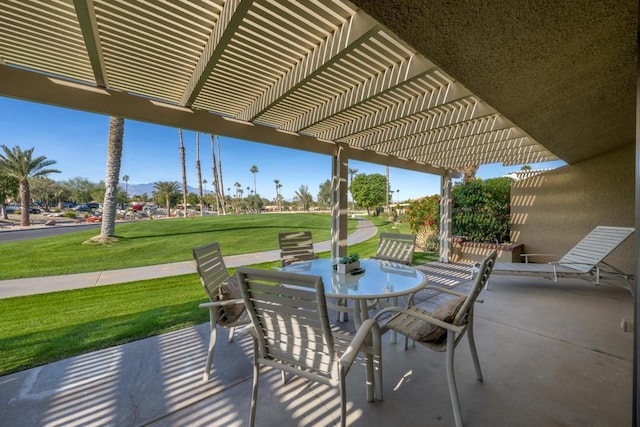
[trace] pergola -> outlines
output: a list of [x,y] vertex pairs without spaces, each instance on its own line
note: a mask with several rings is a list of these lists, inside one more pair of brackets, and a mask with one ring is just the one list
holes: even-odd
[[[558,159],[553,154],[490,105],[355,5],[338,0],[305,2],[212,0],[195,2],[64,1],[54,2],[1,2],[0,7],[0,94],[26,99],[325,154],[333,156],[334,251],[344,252],[346,245],[346,203],[347,163],[350,158],[443,176],[445,193],[456,170],[467,166],[499,162],[510,165]],[[442,246],[445,259],[448,236],[445,232]]]
[[0,2],[0,95],[324,154],[332,156],[334,253],[342,254],[346,249],[347,175],[349,158],[442,176],[443,197],[443,255],[446,259],[448,196],[452,178],[461,168],[490,163],[513,165],[561,159],[571,164],[635,141],[638,2],[627,0],[601,3],[583,0],[523,2],[515,1],[452,2],[385,0],[202,0],[198,1],[58,0],[24,1],[8,0]]

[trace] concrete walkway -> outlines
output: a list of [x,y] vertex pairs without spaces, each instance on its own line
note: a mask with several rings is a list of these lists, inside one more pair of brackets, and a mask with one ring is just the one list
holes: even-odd
[[[173,263],[115,270],[55,276],[8,280],[0,281],[0,298],[6,298],[98,286],[188,274],[196,272],[195,262],[191,260]],[[270,251],[233,255],[224,257],[226,267],[231,268],[279,260],[279,250]],[[347,243],[350,245],[368,240],[376,235],[377,229],[371,222],[365,219],[358,219],[358,229],[348,236]],[[314,251],[319,252],[330,251],[331,241],[325,241],[314,244]]]

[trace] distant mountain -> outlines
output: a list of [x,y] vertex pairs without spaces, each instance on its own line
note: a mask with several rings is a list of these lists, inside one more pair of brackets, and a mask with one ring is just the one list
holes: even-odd
[[[145,192],[150,198],[155,190],[155,183],[137,184],[133,184],[129,183],[127,187],[122,181],[120,184],[121,188],[127,188],[127,192],[129,197],[136,195],[143,195]],[[187,191],[191,193],[198,193],[198,189],[187,185]],[[181,184],[180,187],[181,190]]]

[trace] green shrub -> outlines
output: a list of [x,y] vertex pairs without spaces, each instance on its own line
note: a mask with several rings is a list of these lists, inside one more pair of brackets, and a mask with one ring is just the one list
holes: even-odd
[[[488,242],[501,243],[510,241],[510,192],[512,179],[508,178],[495,178],[484,180],[477,178],[472,178],[456,184],[452,190],[452,235],[464,236],[469,240],[475,242]],[[416,235],[417,246],[427,250],[437,250],[440,220],[440,195],[432,195],[411,203],[407,210],[407,221],[411,229]]]
[[476,178],[455,185],[452,192],[453,198],[452,209],[453,235],[464,236],[469,240],[475,242],[484,242],[501,243],[510,241],[510,192],[512,179],[503,177],[484,180]]
[[63,215],[63,217],[75,219],[76,217],[76,213],[73,211],[66,211]]

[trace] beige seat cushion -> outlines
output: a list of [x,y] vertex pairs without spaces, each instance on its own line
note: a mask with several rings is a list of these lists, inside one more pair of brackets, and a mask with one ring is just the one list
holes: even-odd
[[[227,325],[236,322],[243,314],[245,310],[245,306],[243,302],[238,304],[234,304],[223,306],[221,310],[219,322],[222,325]],[[221,302],[235,299],[242,299],[242,297],[236,277],[232,276],[221,285],[219,289]]]
[[[447,330],[424,320],[420,320],[408,335],[410,339],[417,341],[437,343],[445,342]],[[456,297],[456,298],[446,301],[430,314],[430,316],[437,319],[448,323],[452,323],[455,317],[466,298],[467,297]],[[425,314],[429,314],[426,310]]]

